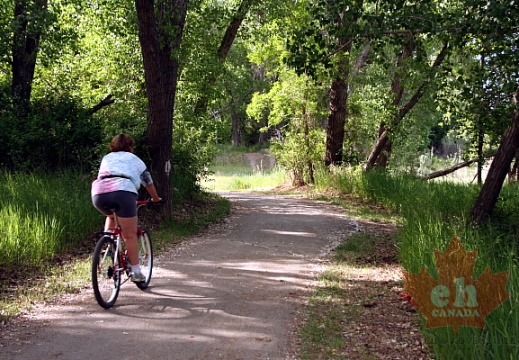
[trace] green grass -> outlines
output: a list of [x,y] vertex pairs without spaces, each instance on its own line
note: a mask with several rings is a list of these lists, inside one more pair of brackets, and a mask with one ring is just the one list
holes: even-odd
[[273,169],[262,171],[255,171],[258,169],[252,169],[243,156],[247,152],[247,148],[239,148],[225,149],[219,153],[209,168],[212,175],[202,181],[202,187],[210,191],[223,191],[260,190],[271,189],[285,183],[287,179],[285,172],[275,166]]
[[37,265],[50,258],[79,244],[85,237],[96,229],[102,221],[102,216],[91,206],[90,193],[90,176],[69,171],[46,174],[24,174],[0,173],[0,244],[0,266]]

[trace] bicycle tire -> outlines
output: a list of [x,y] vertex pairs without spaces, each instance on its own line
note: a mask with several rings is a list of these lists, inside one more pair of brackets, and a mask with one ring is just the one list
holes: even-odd
[[119,293],[121,282],[121,272],[114,270],[119,267],[119,262],[116,255],[116,246],[114,240],[107,236],[105,236],[100,239],[96,245],[92,262],[92,284],[95,297],[99,305],[106,309],[111,308],[115,303]]
[[145,281],[141,282],[135,282],[136,286],[142,290],[146,289],[150,282],[152,274],[153,266],[153,252],[151,239],[149,234],[147,230],[141,227],[142,231],[142,234],[138,236],[139,261],[142,273],[145,277]]

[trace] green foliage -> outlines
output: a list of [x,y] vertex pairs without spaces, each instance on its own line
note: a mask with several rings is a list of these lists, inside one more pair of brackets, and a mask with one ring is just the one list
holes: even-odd
[[187,127],[183,124],[175,123],[173,146],[172,177],[174,192],[174,198],[175,202],[183,202],[195,193],[200,191],[200,182],[209,175],[208,167],[215,154],[214,142],[209,139],[205,138],[206,134],[202,129],[196,129],[191,127]]
[[54,170],[67,167],[89,169],[97,156],[96,149],[102,133],[99,121],[88,114],[79,101],[71,98],[53,98],[43,99],[34,102],[31,113],[26,117],[17,117],[14,110],[0,112],[0,120],[6,125],[0,136],[4,149],[0,158],[0,166],[12,169],[27,169]]
[[322,161],[322,155],[324,151],[324,139],[325,141],[324,130],[313,130],[308,134],[287,132],[284,141],[274,141],[271,146],[271,151],[276,158],[278,164],[289,173],[293,184],[298,185],[315,182],[310,172],[314,171],[314,166]]
[[288,128],[282,132],[282,140],[273,142],[271,149],[277,160],[278,164],[290,173],[294,184],[300,184],[313,181],[311,172],[315,163],[321,162],[324,151],[324,133],[318,125],[323,115],[321,104],[323,93],[323,89],[304,76],[298,76],[292,71],[279,69],[280,80],[274,84],[268,93],[255,93],[251,102],[247,109],[247,113],[250,117],[259,121],[264,118],[268,118],[268,126],[276,129]]
[[[67,31],[73,31],[77,35],[73,40],[63,43],[53,37],[45,39],[45,46],[54,48],[54,57],[50,60],[45,54],[38,58],[33,85],[33,99],[56,97],[71,97],[80,99],[86,108],[94,106],[108,95],[112,95],[115,103],[100,110],[96,115],[101,117],[107,124],[107,133],[112,134],[112,127],[117,127],[117,121],[124,121],[124,117],[137,118],[141,121],[145,121],[146,101],[144,89],[144,79],[141,52],[138,43],[136,16],[133,3],[129,1],[108,2],[94,0],[87,5],[70,2],[55,4],[59,9],[59,15],[56,26]],[[124,123],[120,127],[125,128]]]
[[514,55],[517,49],[519,33],[515,19],[519,14],[516,4],[499,0],[484,1],[474,0],[465,3],[457,18],[448,20],[458,25],[452,26],[448,41],[455,45],[455,52],[448,70],[451,76],[446,76],[440,94],[440,105],[444,110],[444,121],[458,134],[470,145],[466,152],[470,157],[483,156],[487,153],[493,153],[504,129],[510,122],[509,113],[518,107],[513,102],[513,94],[517,92],[517,63]]

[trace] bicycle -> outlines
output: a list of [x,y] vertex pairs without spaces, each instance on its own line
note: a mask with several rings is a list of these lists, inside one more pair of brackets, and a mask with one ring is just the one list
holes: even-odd
[[[118,297],[121,285],[130,280],[130,273],[131,269],[129,260],[127,255],[120,225],[119,226],[117,215],[118,207],[114,205],[105,207],[114,214],[115,230],[107,232],[97,232],[96,237],[98,241],[95,248],[92,263],[92,283],[95,297],[99,305],[106,309],[111,308],[115,303]],[[137,237],[139,253],[139,260],[142,272],[145,277],[145,281],[135,283],[137,287],[143,290],[147,288],[150,282],[153,268],[153,255],[151,239],[148,231],[143,226],[138,226],[137,231]],[[143,206],[152,204],[151,200],[136,201],[138,210]],[[125,274],[124,282],[122,281]]]

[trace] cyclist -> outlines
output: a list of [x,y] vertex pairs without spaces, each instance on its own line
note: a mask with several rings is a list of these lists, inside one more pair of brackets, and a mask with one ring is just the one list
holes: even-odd
[[133,153],[134,142],[131,136],[127,134],[119,134],[114,137],[109,145],[110,153],[104,156],[101,162],[97,178],[92,184],[91,192],[93,205],[102,213],[107,216],[105,223],[105,231],[109,231],[115,227],[113,214],[104,207],[117,205],[118,209],[117,213],[131,266],[131,278],[133,282],[144,282],[145,278],[140,269],[137,239],[137,209],[136,202],[138,198],[138,191],[142,184],[150,195],[153,202],[163,201],[158,195],[149,171],[143,161]]

